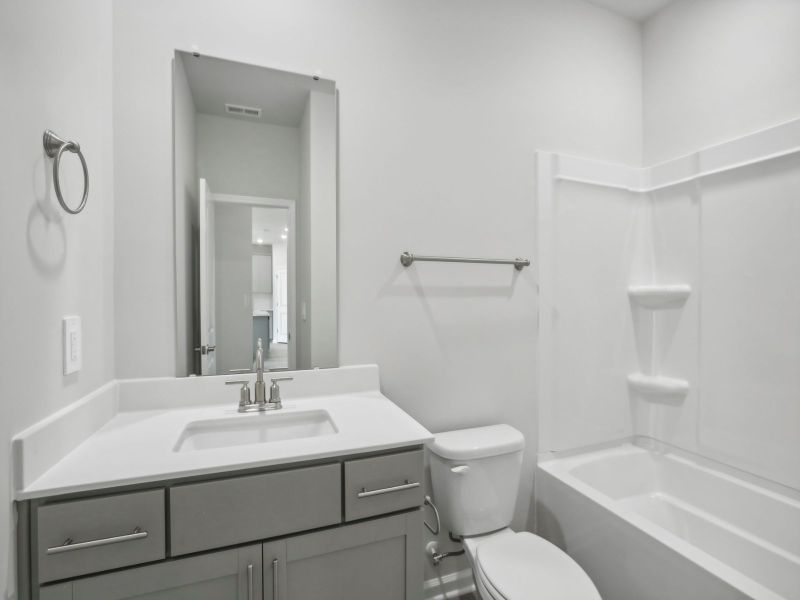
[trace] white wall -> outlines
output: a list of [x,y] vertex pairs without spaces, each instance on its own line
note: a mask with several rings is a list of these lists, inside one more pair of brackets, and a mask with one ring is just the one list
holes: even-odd
[[[112,379],[114,363],[113,258],[113,209],[111,57],[111,5],[103,0],[78,0],[68,3],[53,1],[0,3],[0,125],[5,141],[0,147],[0,203],[3,212],[0,221],[0,326],[2,341],[0,345],[0,463],[0,597],[16,598],[13,513],[11,509],[10,436]],[[86,157],[91,179],[90,196],[85,210],[77,216],[68,215],[58,206],[51,184],[51,160],[44,156],[41,138],[45,128],[80,143]],[[83,369],[78,374],[62,376],[62,315],[81,315],[83,332]],[[61,163],[68,202],[77,202],[83,189],[76,156],[66,155]],[[70,42],[54,47],[53,31],[66,34]],[[169,183],[162,194],[172,196]]]
[[[169,3],[150,1],[115,3],[114,29],[116,158],[128,174],[118,179],[118,229],[127,228],[140,239],[121,237],[116,264],[121,284],[117,288],[118,311],[137,327],[119,326],[117,372],[121,377],[174,374],[174,296],[172,290],[170,181],[170,60],[175,49],[197,44],[203,53],[308,73],[320,70],[340,88],[339,224],[340,358],[342,363],[378,362],[386,394],[433,431],[506,421],[520,426],[530,442],[516,525],[523,524],[531,494],[532,461],[536,450],[536,282],[531,268],[517,275],[511,268],[470,265],[418,264],[406,270],[398,263],[401,251],[480,256],[534,256],[534,150],[544,148],[636,164],[640,158],[640,35],[636,24],[575,0],[520,0],[488,3],[476,0],[379,2],[302,0],[262,2],[177,0]],[[131,351],[129,343],[144,336],[154,342],[146,355]]]
[[198,225],[198,177],[196,168],[195,129],[196,112],[183,61],[179,55],[174,58],[174,98],[173,103],[174,125],[174,154],[175,188],[174,192],[175,212],[176,292],[176,337],[177,341],[176,364],[177,373],[194,373],[195,358],[194,347],[200,341],[194,339],[194,312],[191,308],[196,284],[194,274],[193,241]]
[[297,199],[299,192],[300,170],[300,136],[298,128],[202,114],[197,115],[197,167],[199,176],[207,179],[211,188],[215,193],[245,195],[276,198]]
[[800,20],[800,2],[792,0],[677,0],[645,22],[643,29],[643,81],[644,151],[645,164],[652,164],[798,117],[800,103],[800,36],[797,31]]

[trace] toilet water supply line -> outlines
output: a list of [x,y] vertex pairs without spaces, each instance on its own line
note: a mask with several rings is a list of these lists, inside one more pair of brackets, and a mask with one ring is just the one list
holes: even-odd
[[[438,566],[441,561],[446,558],[465,554],[465,550],[463,549],[456,551],[438,552],[438,542],[432,541],[426,545],[426,550],[435,566]],[[462,543],[463,538],[454,536],[452,533],[449,533],[450,540],[457,543]]]
[[[463,549],[458,551],[442,552],[438,552],[438,542],[432,541],[426,545],[426,552],[429,554],[434,565],[438,565],[442,560],[448,557],[463,555],[466,551]],[[436,525],[434,529],[427,521],[423,521],[425,526],[433,535],[439,535],[441,528],[441,522],[438,509],[433,502],[430,496],[425,495],[424,503],[433,509],[436,519]],[[450,541],[461,543],[463,538],[455,537],[450,531],[449,535]]]

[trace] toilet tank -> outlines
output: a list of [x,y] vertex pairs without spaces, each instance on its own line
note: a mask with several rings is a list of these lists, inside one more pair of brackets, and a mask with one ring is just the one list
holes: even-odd
[[432,483],[434,500],[440,511],[445,526],[455,535],[465,536],[480,535],[508,527],[512,520],[519,484],[524,446],[524,437],[519,431],[508,425],[496,425],[438,433],[429,445]]

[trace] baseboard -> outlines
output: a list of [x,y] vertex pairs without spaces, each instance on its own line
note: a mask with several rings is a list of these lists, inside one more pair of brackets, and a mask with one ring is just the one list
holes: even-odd
[[463,570],[427,580],[424,584],[424,600],[455,600],[463,595],[476,592],[471,568]]

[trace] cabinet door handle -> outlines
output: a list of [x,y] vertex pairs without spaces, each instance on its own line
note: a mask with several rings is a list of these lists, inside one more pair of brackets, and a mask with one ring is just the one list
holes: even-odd
[[76,543],[71,538],[67,538],[62,545],[46,549],[46,554],[54,554],[76,550],[95,547],[146,538],[148,536],[148,532],[136,527],[132,533],[122,535]]
[[278,600],[279,586],[278,580],[279,574],[279,562],[276,557],[272,562],[273,576],[273,600]]
[[247,567],[247,584],[248,594],[247,596],[248,600],[254,600],[253,591],[253,565],[249,564]]
[[379,489],[367,491],[364,487],[357,495],[358,498],[365,498],[390,493],[402,491],[419,487],[421,483],[417,482],[410,482],[405,479],[405,483],[400,485]]

